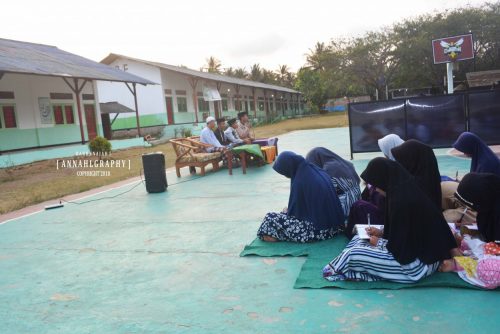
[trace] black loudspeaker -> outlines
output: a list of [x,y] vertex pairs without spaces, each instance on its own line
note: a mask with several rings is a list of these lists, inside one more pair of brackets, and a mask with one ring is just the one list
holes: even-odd
[[155,152],[157,153],[142,154],[142,160],[145,179],[146,189],[148,193],[155,193],[164,192],[168,186],[166,177],[165,166],[165,158],[162,152]]

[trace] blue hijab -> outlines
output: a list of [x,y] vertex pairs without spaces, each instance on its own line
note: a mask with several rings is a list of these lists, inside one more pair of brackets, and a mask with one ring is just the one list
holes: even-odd
[[492,173],[500,176],[500,160],[490,148],[476,135],[470,132],[465,132],[461,134],[453,145],[454,148],[472,157],[470,172],[483,173]]
[[301,156],[289,151],[280,153],[273,167],[275,171],[284,176],[291,179],[291,186],[288,207],[288,215],[298,219],[308,221],[314,224],[315,229],[321,230],[338,227],[344,224],[345,219],[341,205],[330,177],[327,173],[313,164],[309,163]]

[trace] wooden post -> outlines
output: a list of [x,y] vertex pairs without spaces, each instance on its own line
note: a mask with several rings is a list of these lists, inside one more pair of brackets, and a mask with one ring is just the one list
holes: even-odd
[[194,105],[195,119],[196,123],[198,123],[199,122],[198,117],[198,105],[196,88],[198,80],[199,79],[193,78],[195,77],[190,77],[188,80],[189,83],[192,88],[193,92],[192,95]]
[[253,100],[254,110],[254,118],[257,118],[257,105],[256,88],[254,87],[252,87]]
[[133,89],[134,103],[136,114],[136,120],[137,126],[138,136],[141,137],[140,122],[140,120],[138,112],[138,107],[137,94],[136,83],[133,83],[132,85]]
[[79,80],[78,78],[73,78],[73,82],[74,86],[72,86],[70,82],[64,77],[62,78],[76,96],[77,107],[77,111],[81,136],[81,141],[83,145],[85,142],[85,136],[83,127],[83,123],[82,112],[80,94],[84,87],[87,81],[88,80],[84,80],[80,88],[78,84]]
[[[239,84],[235,84],[235,94],[236,92],[235,96],[235,109],[237,112],[236,108],[236,104],[237,104],[236,102],[238,102],[242,103],[240,102],[241,100],[239,94],[241,86]],[[242,110],[239,110],[239,112],[240,111]],[[241,106],[241,104],[239,105]]]
[[264,97],[264,109],[265,111],[266,119],[269,117],[268,112],[267,96],[267,92],[266,89],[263,89]]
[[[219,116],[217,117],[221,117],[223,116],[222,111],[222,97],[221,100],[218,101],[218,108],[219,110],[217,112]],[[216,82],[216,86],[219,93],[220,96],[221,94],[221,89],[222,83],[220,82]]]
[[136,124],[137,128],[138,136],[141,137],[140,124],[139,116],[138,111],[138,105],[137,96],[136,83],[132,83],[132,89],[126,81],[125,83],[126,85],[129,90],[132,94],[134,98],[135,111],[136,115]]

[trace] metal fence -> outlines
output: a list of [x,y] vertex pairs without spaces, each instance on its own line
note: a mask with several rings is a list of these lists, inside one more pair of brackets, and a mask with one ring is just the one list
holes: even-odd
[[461,133],[465,131],[473,132],[483,139],[487,144],[500,144],[500,90],[489,90],[458,93],[452,95],[426,96],[382,101],[351,103],[348,108],[350,137],[351,158],[353,153],[374,152],[379,150],[377,140],[386,135],[392,133],[398,134],[403,139],[416,139],[427,144],[433,148],[450,147]]

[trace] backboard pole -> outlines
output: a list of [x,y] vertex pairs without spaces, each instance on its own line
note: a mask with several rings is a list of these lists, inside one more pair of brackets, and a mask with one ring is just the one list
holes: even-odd
[[452,62],[448,62],[447,64],[446,62],[447,70],[447,90],[448,94],[452,94],[454,93],[453,78],[453,64]]

